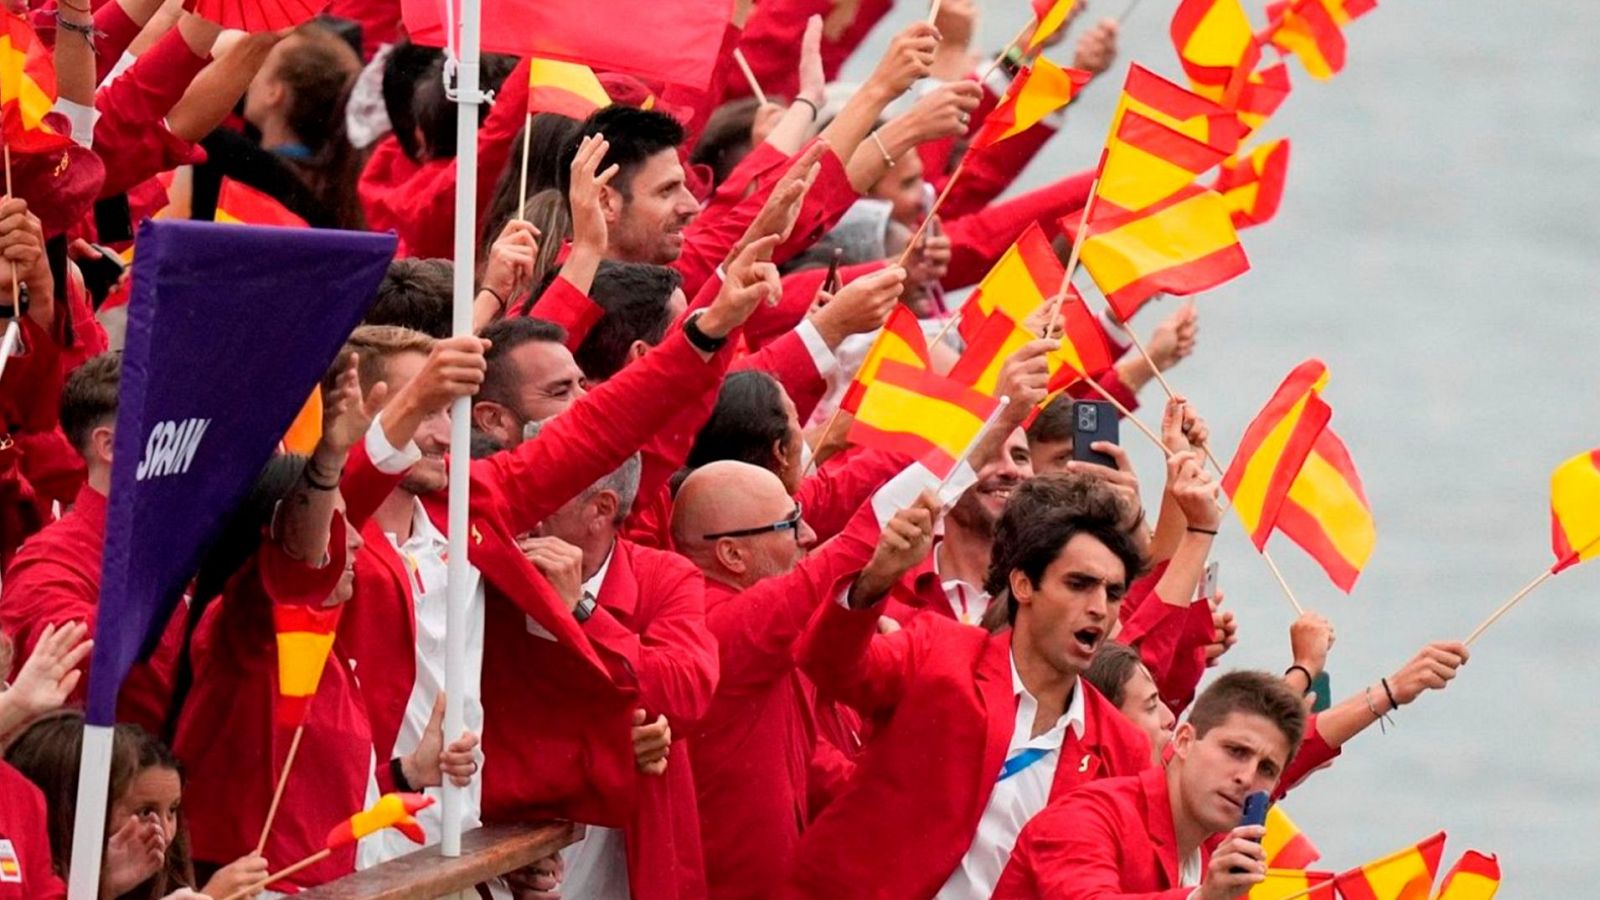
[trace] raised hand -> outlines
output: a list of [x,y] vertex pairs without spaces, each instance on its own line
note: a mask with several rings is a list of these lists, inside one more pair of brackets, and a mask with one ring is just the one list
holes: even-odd
[[573,240],[574,250],[580,247],[602,254],[608,244],[608,230],[602,198],[605,188],[620,169],[616,163],[601,171],[597,170],[609,149],[609,144],[601,133],[583,137],[571,166],[568,198],[572,216]]
[[1440,641],[1427,644],[1409,661],[1388,679],[1389,686],[1397,703],[1403,705],[1410,703],[1427,690],[1442,690],[1455,678],[1459,670],[1468,660],[1469,652],[1465,645],[1456,641]]
[[373,386],[372,390],[363,395],[359,377],[359,354],[352,353],[345,368],[332,386],[324,389],[322,431],[320,443],[333,453],[342,456],[363,439],[387,399],[388,389],[386,384],[381,382]]
[[523,554],[550,582],[570,610],[575,609],[582,598],[583,568],[583,554],[581,549],[557,537],[523,537],[517,542]]
[[892,41],[888,49],[864,87],[879,91],[891,99],[904,93],[917,81],[929,75],[940,43],[940,35],[937,29],[923,21],[917,21],[900,32]]
[[267,860],[257,853],[240,858],[216,871],[200,891],[200,895],[217,900],[234,896],[242,891],[244,900],[253,900],[260,895],[265,888],[269,867]]
[[798,76],[797,101],[803,99],[817,105],[819,109],[825,98],[826,79],[821,53],[821,44],[824,26],[822,16],[812,15],[808,20],[802,39]]
[[489,345],[489,341],[473,336],[461,336],[443,339],[435,343],[421,371],[400,394],[410,394],[422,409],[432,412],[444,409],[456,398],[474,396],[484,380],[486,369],[484,354]]
[[[15,719],[20,723],[61,707],[79,683],[83,673],[79,667],[93,647],[93,641],[88,638],[88,628],[83,622],[69,622],[59,626],[51,625],[46,626],[27,661],[23,664],[16,678],[4,693],[2,703],[15,711]],[[6,730],[0,726],[0,734]]]
[[729,257],[737,257],[746,246],[765,237],[777,236],[779,244],[788,239],[803,207],[805,197],[820,170],[820,161],[824,153],[829,152],[829,145],[820,138],[803,149],[769,195],[766,201],[731,252]]
[[1290,626],[1290,638],[1293,664],[1304,668],[1314,676],[1324,670],[1328,654],[1335,642],[1335,631],[1331,622],[1314,612],[1304,612]]
[[746,321],[759,303],[765,302],[773,306],[781,296],[781,284],[777,268],[771,261],[771,255],[781,239],[776,235],[769,235],[744,246],[727,268],[727,276],[717,296],[696,323],[701,332],[713,338],[723,338]]
[[507,222],[492,246],[480,289],[490,291],[508,305],[519,293],[532,287],[531,281],[539,248],[538,239],[541,235],[537,228],[525,220],[514,218]]
[[970,127],[972,114],[980,104],[983,96],[983,89],[976,81],[961,80],[946,83],[922,96],[903,115],[903,121],[913,142],[917,144],[965,135]]
[[[1119,26],[1116,20],[1111,18],[1103,18],[1083,33],[1078,42],[1073,67],[1098,75],[1107,70],[1114,63],[1117,53],[1117,45]],[[1058,34],[1065,33],[1064,27]]]
[[1199,328],[1197,308],[1191,303],[1185,303],[1165,319],[1155,330],[1148,343],[1148,351],[1157,368],[1164,372],[1192,354],[1196,344]]
[[1253,885],[1263,882],[1266,878],[1266,860],[1261,841],[1265,834],[1265,827],[1252,825],[1236,827],[1212,853],[1204,880],[1194,896],[1199,900],[1231,900],[1245,895]]
[[479,768],[476,755],[479,739],[470,731],[464,732],[460,738],[448,745],[444,743],[443,724],[445,715],[446,697],[442,692],[437,696],[428,721],[415,750],[400,761],[407,781],[416,789],[440,786],[447,776],[456,787],[467,787]]
[[835,349],[844,338],[854,334],[868,333],[881,327],[894,308],[904,288],[907,272],[898,266],[891,266],[854,280],[839,290],[836,296],[819,294],[819,307],[809,316],[826,344]]
[[850,591],[849,600],[855,609],[869,606],[881,599],[903,575],[925,559],[932,546],[933,529],[941,511],[941,503],[931,492],[924,492],[913,505],[895,513],[881,533],[873,555],[856,580]]
[[101,877],[101,896],[119,897],[155,874],[164,865],[166,850],[165,835],[160,821],[152,817],[129,816],[111,835],[107,842]]

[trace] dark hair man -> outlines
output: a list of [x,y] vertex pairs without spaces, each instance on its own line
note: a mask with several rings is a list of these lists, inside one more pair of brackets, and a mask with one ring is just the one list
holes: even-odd
[[1301,742],[1307,720],[1302,699],[1279,678],[1268,673],[1241,671],[1223,676],[1199,696],[1189,720],[1177,729],[1168,766],[1105,781],[1072,794],[1034,819],[1024,830],[994,897],[1076,900],[1113,895],[1185,900],[1228,900],[1242,896],[1267,876],[1261,826],[1238,826],[1246,796],[1257,791],[1272,793]]

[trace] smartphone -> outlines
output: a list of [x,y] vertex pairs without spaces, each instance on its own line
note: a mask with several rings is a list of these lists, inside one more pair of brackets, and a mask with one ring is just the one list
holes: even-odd
[[1119,443],[1119,423],[1117,411],[1109,402],[1078,400],[1073,403],[1072,412],[1074,431],[1073,459],[1116,468],[1116,461],[1110,456],[1092,449],[1092,443],[1102,441],[1114,444]]
[[1219,565],[1219,561],[1214,560],[1209,562],[1204,571],[1203,579],[1197,593],[1196,600],[1211,600],[1217,596],[1217,581]]
[[1321,712],[1327,710],[1331,705],[1331,686],[1330,677],[1325,669],[1313,680],[1310,689],[1316,694],[1311,712]]
[[835,248],[829,266],[820,291],[833,295],[837,293],[841,286],[840,281],[839,271],[844,250],[843,248]]
[[[1259,826],[1265,826],[1270,800],[1270,796],[1267,792],[1257,791],[1246,796],[1239,825],[1244,826],[1254,825]],[[1232,872],[1239,873],[1245,870],[1235,867]]]

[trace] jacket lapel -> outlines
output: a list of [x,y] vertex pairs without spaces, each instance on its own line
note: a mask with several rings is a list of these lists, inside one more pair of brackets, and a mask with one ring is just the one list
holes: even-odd
[[1140,776],[1152,844],[1168,888],[1179,887],[1179,872],[1178,849],[1170,801],[1167,790],[1166,773],[1164,767],[1153,767],[1142,772]]
[[987,638],[976,674],[979,699],[985,713],[986,729],[981,771],[984,782],[979,793],[980,797],[987,799],[1001,770],[1015,726],[1017,703],[1011,677],[1009,631]]
[[635,573],[632,546],[618,537],[614,542],[606,577],[601,585],[597,602],[624,621],[631,621],[637,607],[638,591],[638,580]]

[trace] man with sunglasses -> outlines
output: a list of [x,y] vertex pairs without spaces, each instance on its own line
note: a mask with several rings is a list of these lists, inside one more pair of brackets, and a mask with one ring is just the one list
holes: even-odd
[[[939,501],[918,494],[940,482],[920,465],[910,466],[865,503],[841,534],[808,554],[817,538],[780,478],[765,468],[726,459],[697,468],[685,481],[673,504],[674,545],[705,573],[707,625],[719,643],[720,682],[707,714],[688,734],[699,805],[709,898],[765,898],[788,864],[811,812],[807,804],[808,773],[817,739],[814,690],[797,671],[792,647],[819,606],[838,600],[858,580],[892,584],[926,551]],[[951,500],[976,476],[963,464],[946,488]],[[998,451],[999,441],[989,440],[973,456],[982,460]]]

